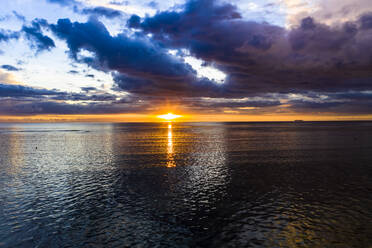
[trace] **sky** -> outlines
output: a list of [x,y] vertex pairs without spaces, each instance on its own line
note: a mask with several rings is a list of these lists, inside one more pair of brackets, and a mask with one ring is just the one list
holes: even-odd
[[230,1],[208,0],[170,0],[166,1],[124,0],[14,0],[2,2],[0,13],[0,121],[155,121],[157,115],[169,112],[183,115],[185,121],[289,121],[297,119],[312,120],[372,120],[372,5],[366,0],[236,0]]

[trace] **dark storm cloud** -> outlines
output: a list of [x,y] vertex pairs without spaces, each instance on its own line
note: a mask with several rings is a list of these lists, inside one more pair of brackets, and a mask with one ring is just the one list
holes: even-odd
[[235,108],[256,107],[270,107],[282,105],[281,104],[279,100],[267,100],[269,99],[261,100],[243,100],[245,99],[238,101],[225,101],[221,102],[217,101],[217,102],[212,101],[208,102],[209,101],[204,101],[198,102],[198,106],[206,108]]
[[0,114],[7,115],[23,115],[46,114],[96,114],[119,113],[123,113],[131,111],[136,111],[139,107],[135,105],[121,104],[94,103],[84,104],[86,105],[76,104],[70,104],[58,102],[49,101],[33,102],[28,102],[24,101],[20,102],[16,102],[4,101],[0,100]]
[[[80,50],[87,50],[93,53],[93,57],[80,58],[79,61],[105,71],[117,71],[119,75],[114,79],[123,90],[134,90],[136,94],[167,94],[171,92],[185,95],[196,90],[198,95],[235,97],[272,92],[299,92],[309,90],[329,91],[348,90],[366,90],[372,88],[370,79],[372,73],[369,69],[372,54],[371,50],[372,38],[366,30],[368,15],[362,17],[355,23],[345,23],[339,27],[331,27],[318,23],[310,17],[303,19],[299,26],[289,31],[274,25],[243,20],[236,7],[230,4],[217,4],[211,0],[191,1],[186,3],[182,12],[169,11],[161,12],[151,17],[141,18],[134,15],[128,21],[128,26],[153,34],[153,39],[141,34],[130,37],[123,33],[116,36],[111,36],[104,25],[93,18],[85,23],[72,22],[67,19],[60,19],[56,25],[52,25],[52,29],[60,38],[65,39],[70,49],[71,56],[77,61]],[[179,59],[168,54],[166,48],[189,49],[192,55],[216,66],[228,75],[226,84],[216,87],[208,79],[197,79],[192,68]]]
[[[68,19],[59,19],[56,24],[47,24],[40,20],[35,20],[31,26],[24,27],[23,31],[36,45],[37,51],[50,49],[55,46],[53,40],[42,34],[43,28],[48,28],[59,38],[67,43],[70,57],[76,62],[86,64],[97,70],[111,74],[115,83],[114,91],[126,91],[152,105],[160,99],[174,100],[183,99],[186,107],[199,109],[280,108],[282,99],[287,101],[290,109],[300,112],[316,111],[321,112],[332,111],[346,113],[368,113],[371,101],[369,92],[372,88],[372,13],[366,13],[356,20],[332,26],[321,23],[311,17],[305,18],[292,28],[288,29],[267,23],[260,23],[243,19],[236,6],[227,3],[221,4],[213,0],[188,0],[180,11],[164,11],[144,18],[134,15],[129,18],[127,24],[133,30],[115,35],[111,35],[104,24],[97,19],[100,15],[109,18],[121,17],[121,12],[101,7],[89,8],[74,0],[67,1],[47,0],[51,2],[73,7],[74,11],[93,16],[86,22],[73,22]],[[211,80],[197,77],[197,72],[182,59],[187,54],[203,60],[206,65],[212,65],[227,74],[225,83],[217,84]],[[111,105],[117,105],[116,96],[99,93],[94,89],[82,89],[85,94],[63,94],[52,96],[54,100],[90,101],[111,102]],[[175,49],[182,57],[169,54],[169,49]],[[290,93],[302,95],[303,98],[291,99]],[[81,106],[80,111],[87,113],[93,109],[87,110],[87,106]],[[200,100],[201,97],[219,98],[220,100]],[[108,104],[103,108],[101,104],[96,110],[109,109]],[[246,98],[253,99],[260,96],[262,100],[243,100]],[[0,40],[7,40],[6,31],[3,39],[0,31]],[[269,98],[269,94],[278,96]],[[60,108],[72,107],[67,105]],[[221,99],[232,99],[227,101]]]
[[372,75],[372,29],[370,29],[370,14],[363,15],[357,22],[346,22],[339,26],[331,27],[317,22],[311,17],[303,19],[299,26],[289,30],[273,25],[248,21],[241,19],[236,7],[230,4],[218,4],[212,0],[191,0],[185,4],[182,12],[170,11],[160,12],[153,16],[142,19],[135,15],[129,19],[128,26],[133,28],[140,29],[145,33],[151,33],[156,40],[168,47],[175,49],[185,48],[190,50],[192,55],[214,64],[229,75],[227,87],[232,95],[255,93],[305,91],[309,90],[330,91],[348,90],[352,89],[359,90],[372,89],[371,79]]
[[125,89],[131,91],[137,89],[150,87],[153,83],[151,80],[144,79],[142,78],[130,77],[124,74],[116,73],[113,77],[114,81],[120,89]]
[[18,68],[11,65],[2,65],[1,68],[6,70],[9,71],[19,71],[22,70]]
[[364,114],[371,114],[372,102],[371,100],[361,100],[359,99],[355,101],[327,102],[315,102],[299,100],[293,101],[292,100],[290,109],[295,112],[302,113],[321,114],[325,113],[340,114],[359,115]]
[[360,23],[361,28],[364,29],[372,29],[372,13],[368,13],[360,17],[359,21]]
[[[75,60],[89,65],[96,69],[104,71],[113,71],[114,79],[119,88],[143,95],[159,95],[180,94],[185,95],[196,94],[198,95],[216,88],[214,84],[206,79],[200,79],[196,77],[196,73],[191,67],[182,60],[169,54],[168,50],[146,36],[141,34],[130,37],[123,33],[116,36],[111,36],[105,26],[99,21],[95,19],[90,19],[87,23],[72,22],[68,19],[60,19],[56,25],[51,25],[51,30],[60,38],[66,41],[69,48],[70,56]],[[79,56],[82,49],[91,52],[93,56],[85,57]]]
[[[23,115],[46,114],[96,114],[119,113],[135,112],[142,111],[149,107],[149,103],[136,101],[127,97],[118,98],[117,96],[108,93],[100,92],[93,90],[93,87],[87,88],[84,93],[69,93],[52,90],[40,89],[18,85],[8,85],[0,84],[0,114],[7,115]],[[69,101],[73,103],[71,104],[64,102]],[[90,94],[90,91],[94,91],[94,94]],[[84,105],[80,103],[84,101]]]
[[[119,98],[115,95],[103,92],[99,92],[95,87],[89,87],[82,89],[84,93],[71,93],[54,90],[41,89],[19,85],[0,84],[0,114],[9,115],[20,115],[43,114],[92,114],[103,113],[124,113],[133,110],[138,111],[140,107],[144,110],[146,103],[135,102],[128,98]],[[64,101],[68,101],[75,104],[68,104]],[[84,105],[80,103],[84,101]]]
[[149,97],[150,96],[156,96],[162,98],[198,97],[203,97],[207,96],[216,97],[224,96],[227,91],[224,90],[224,87],[220,87],[206,78],[197,78],[194,76],[189,76],[184,78],[180,77],[175,79],[167,77],[154,77],[150,79],[139,77],[128,76],[120,73],[113,73],[113,79],[117,86],[113,90],[124,90],[139,96]]
[[47,27],[48,25],[45,19],[35,19],[31,24],[30,26],[23,26],[22,28],[22,32],[24,33],[28,40],[32,41],[32,46],[35,47],[38,52],[40,52],[44,50],[49,50],[55,47],[55,43],[54,42],[51,38],[47,36],[42,33],[42,27]]
[[153,43],[144,36],[140,36],[132,38],[128,37],[124,34],[120,34],[116,36],[111,36],[107,29],[102,23],[95,19],[90,19],[87,23],[72,22],[68,19],[60,19],[56,25],[51,25],[53,32],[60,38],[66,40],[67,44],[69,48],[71,57],[78,60],[78,53],[84,49],[95,54],[92,61],[86,60],[93,65],[106,69],[126,72],[136,74],[150,74],[156,76],[175,77],[184,76],[192,72],[191,68],[180,61],[168,55],[166,51],[155,43]]
[[74,101],[102,101],[104,102],[115,101],[117,97],[114,95],[108,93],[92,94],[86,95],[88,94],[72,93],[64,93],[66,94],[62,94],[49,98],[55,100]]
[[338,92],[340,93],[335,93],[328,96],[334,99],[347,100],[368,100],[372,101],[372,92]]
[[219,114],[229,110],[240,112],[251,112],[253,111],[257,113],[267,111],[268,109],[272,110],[279,107],[283,104],[280,100],[284,97],[282,96],[270,94],[264,94],[260,96],[239,98],[224,98],[220,97],[216,98],[204,97],[199,98],[195,97],[188,98],[184,98],[181,105],[192,111],[195,111],[205,113],[214,113]]
[[88,101],[105,102],[116,101],[117,97],[116,95],[111,94],[103,92],[96,92],[93,94],[89,93],[97,89],[93,87],[86,87],[81,89],[85,92],[83,93],[71,93],[55,90],[51,90],[35,88],[21,85],[5,84],[0,83],[0,98],[10,98],[17,99],[34,98],[38,99],[42,98],[51,100],[62,101]]
[[58,95],[63,94],[63,93],[53,90],[40,89],[19,85],[14,85],[4,84],[0,83],[0,97],[32,97],[45,96]]
[[286,103],[291,105],[290,109],[297,112],[308,113],[332,113],[355,114],[353,115],[362,114],[366,114],[371,113],[372,101],[372,92],[370,91],[359,92],[353,91],[349,91],[347,92],[328,92],[322,93],[310,92],[299,97],[295,99],[290,100]]

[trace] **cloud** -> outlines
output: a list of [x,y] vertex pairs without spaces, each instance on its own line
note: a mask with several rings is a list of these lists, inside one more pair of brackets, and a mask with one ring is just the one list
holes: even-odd
[[49,37],[45,35],[43,35],[42,31],[42,27],[46,27],[48,25],[47,24],[46,20],[40,19],[36,19],[32,22],[31,26],[24,26],[22,27],[22,31],[25,35],[28,40],[32,42],[32,46],[36,48],[37,52],[40,52],[46,50],[50,50],[55,47],[55,44],[53,40]]
[[95,87],[81,87],[81,90],[86,92],[95,91],[98,89]]
[[287,10],[288,14],[287,18],[290,25],[295,25],[299,23],[302,19],[308,16],[312,16],[320,22],[324,23],[328,25],[336,25],[343,22],[354,21],[364,14],[372,11],[372,6],[370,0],[341,0],[343,1],[335,0],[330,0],[324,1],[318,0],[314,1],[298,0],[280,0],[280,2],[284,2],[284,4]]
[[58,4],[62,6],[66,6],[77,5],[81,3],[75,0],[45,0],[48,2]]
[[111,36],[106,28],[102,23],[95,19],[90,19],[87,23],[72,22],[68,19],[60,19],[56,25],[51,25],[52,31],[60,38],[66,40],[67,44],[69,48],[71,57],[78,61],[78,53],[83,50],[86,50],[93,53],[97,57],[89,58],[85,61],[90,64],[103,69],[107,69],[121,71],[126,71],[141,74],[149,74],[163,76],[184,76],[191,72],[190,67],[185,66],[182,62],[168,55],[166,50],[148,40],[146,36],[140,36],[132,38],[128,37],[124,34],[120,34],[116,36]]
[[121,11],[110,8],[99,6],[101,7],[85,8],[84,8],[78,12],[88,15],[101,16],[103,16],[110,19],[121,17],[122,17],[123,13]]
[[[138,98],[150,109],[161,101],[180,102],[187,108],[202,111],[222,111],[226,109],[240,111],[273,111],[322,112],[331,111],[365,113],[371,104],[370,96],[367,92],[372,91],[372,14],[355,7],[346,8],[347,18],[328,17],[315,11],[298,19],[288,28],[263,22],[250,21],[243,18],[236,5],[210,0],[189,0],[184,4],[165,11],[160,11],[152,16],[141,17],[135,14],[128,19],[127,26],[130,30],[125,30],[118,34],[112,35],[98,17],[119,18],[123,13],[104,7],[85,6],[82,2],[49,0],[47,1],[71,7],[77,12],[92,16],[85,22],[75,22],[68,19],[60,19],[54,24],[49,24],[45,21],[36,19],[30,25],[22,27],[22,31],[38,51],[51,50],[55,45],[54,41],[43,33],[48,30],[67,44],[69,57],[75,62],[85,64],[95,69],[111,75],[115,84],[112,90],[129,92],[132,98],[118,101],[116,95],[101,92],[94,87],[83,87],[81,93],[60,93],[53,95],[38,95],[44,98],[40,106],[40,112],[51,112],[59,110],[65,113],[87,113],[91,111],[119,111],[119,105],[123,107],[123,111],[131,110],[130,103],[135,104]],[[214,67],[227,75],[225,82],[219,85],[207,78],[203,78],[188,62],[190,57],[197,58],[203,64]],[[11,31],[0,31],[0,40],[8,41]],[[64,101],[85,102],[80,105],[60,104]],[[49,102],[53,102],[53,111],[43,106]],[[302,0],[297,0],[291,4],[302,4]],[[70,70],[69,74],[78,74],[76,70]],[[25,109],[30,109],[28,103],[24,102]],[[86,77],[95,77],[92,73]]]
[[372,75],[371,67],[372,47],[372,31],[369,27],[369,14],[364,15],[354,22],[345,22],[338,26],[331,26],[318,22],[312,17],[304,18],[299,25],[289,29],[265,23],[259,23],[241,19],[236,7],[230,4],[224,4],[220,5],[211,0],[191,0],[186,3],[182,11],[168,11],[160,12],[151,17],[140,18],[134,15],[128,20],[128,26],[133,28],[142,30],[145,34],[152,34],[153,38],[165,46],[174,49],[188,49],[192,55],[214,65],[228,75],[228,86],[223,86],[229,90],[231,96],[253,94],[315,90],[324,91],[351,90],[365,90],[372,89],[371,79]]
[[1,101],[0,110],[0,114],[7,115],[24,115],[47,114],[96,114],[119,113],[124,113],[129,111],[127,110],[135,110],[135,108],[128,107],[121,105],[116,105],[101,103],[92,103],[84,105],[78,104],[71,104],[60,102],[47,101],[35,102],[17,102]]
[[26,20],[25,16],[24,16],[20,14],[16,11],[15,12],[13,9],[12,14],[8,14],[3,16],[0,16],[0,22],[12,20],[10,19],[15,18],[20,21],[25,22]]
[[367,30],[372,29],[372,14],[371,12],[361,16],[359,20],[360,21],[360,25],[361,29],[363,29]]
[[[141,34],[130,37],[123,33],[119,34],[115,36],[111,36],[104,24],[97,20],[91,18],[87,23],[72,22],[68,19],[60,19],[56,25],[51,25],[51,30],[61,39],[65,40],[69,48],[70,55],[75,61],[87,64],[93,68],[107,72],[112,72],[119,87],[125,90],[133,90],[133,93],[149,95],[153,94],[158,95],[177,93],[190,94],[197,93],[196,89],[205,89],[213,87],[213,83],[206,79],[198,79],[195,72],[190,65],[186,64],[183,60],[170,54],[167,50],[147,36]],[[82,56],[80,52],[84,50],[90,52],[93,56]]]
[[81,2],[74,0],[47,0],[48,2],[61,5],[67,7],[71,7],[74,12],[77,13],[85,15],[91,15],[96,17],[100,17],[102,16],[107,18],[110,19],[121,17],[123,16],[123,12],[119,10],[113,9],[108,7],[100,6],[93,7],[89,6],[86,5]]
[[24,16],[16,11],[13,10],[12,12],[15,17],[19,20],[23,22],[27,21],[26,20],[25,16]]
[[100,92],[91,87],[83,89],[83,93],[71,93],[55,90],[51,90],[20,85],[12,85],[0,83],[0,114],[9,115],[22,115],[45,114],[96,114],[103,113],[123,113],[134,110],[139,111],[139,105],[143,107],[145,103],[136,103],[124,98],[119,98],[115,95],[103,92]]
[[87,90],[85,94],[77,93],[63,93],[52,97],[49,99],[55,100],[62,101],[60,100],[67,101],[86,101],[93,102],[91,101],[98,102],[105,102],[116,101],[117,97],[117,96],[112,94],[106,93],[88,94],[86,94],[91,92]]
[[[11,87],[0,84],[0,115],[24,115],[47,114],[100,114],[119,113],[142,112],[149,106],[144,102],[135,102],[122,98],[118,100],[114,95],[106,94],[95,94],[91,95],[79,94],[71,94],[64,92],[49,90],[18,86],[16,87]],[[68,99],[69,103],[66,102]]]
[[59,95],[64,93],[60,92],[53,90],[40,89],[19,85],[12,85],[0,83],[0,97],[35,97],[44,96]]
[[19,32],[17,32],[6,30],[0,29],[0,42],[6,42],[12,39],[18,39],[19,37]]
[[100,102],[114,102],[117,100],[117,96],[109,93],[97,91],[97,89],[93,87],[88,87],[82,88],[83,93],[70,93],[53,89],[54,90],[50,90],[41,88],[37,88],[21,85],[10,84],[6,84],[0,83],[0,98],[9,98],[18,99],[31,98],[52,100],[59,101],[77,101]]
[[200,111],[206,110],[215,112],[216,113],[224,111],[224,109],[230,109],[239,111],[246,110],[254,110],[280,106],[282,104],[279,99],[274,98],[271,96],[261,96],[263,97],[242,98],[238,99],[222,98],[198,98],[190,100],[189,104],[189,108],[194,109],[196,108]]
[[2,65],[1,68],[6,70],[9,71],[20,71],[20,69],[11,65]]
[[152,8],[154,8],[158,7],[158,3],[156,1],[152,1],[147,4],[147,5]]
[[110,1],[109,3],[113,5],[119,5],[117,6],[128,5],[129,3],[129,1]]

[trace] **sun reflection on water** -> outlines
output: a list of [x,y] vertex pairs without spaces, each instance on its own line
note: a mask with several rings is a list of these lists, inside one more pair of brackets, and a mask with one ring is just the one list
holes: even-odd
[[169,123],[168,126],[168,135],[167,152],[167,162],[166,166],[169,167],[175,167],[176,165],[173,154],[174,153],[173,144],[173,138],[172,127],[172,123]]

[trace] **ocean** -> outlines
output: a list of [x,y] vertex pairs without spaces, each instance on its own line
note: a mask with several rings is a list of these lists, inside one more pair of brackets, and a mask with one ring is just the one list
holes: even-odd
[[281,247],[372,247],[372,122],[290,122],[284,123],[96,123],[0,124],[0,247]]

